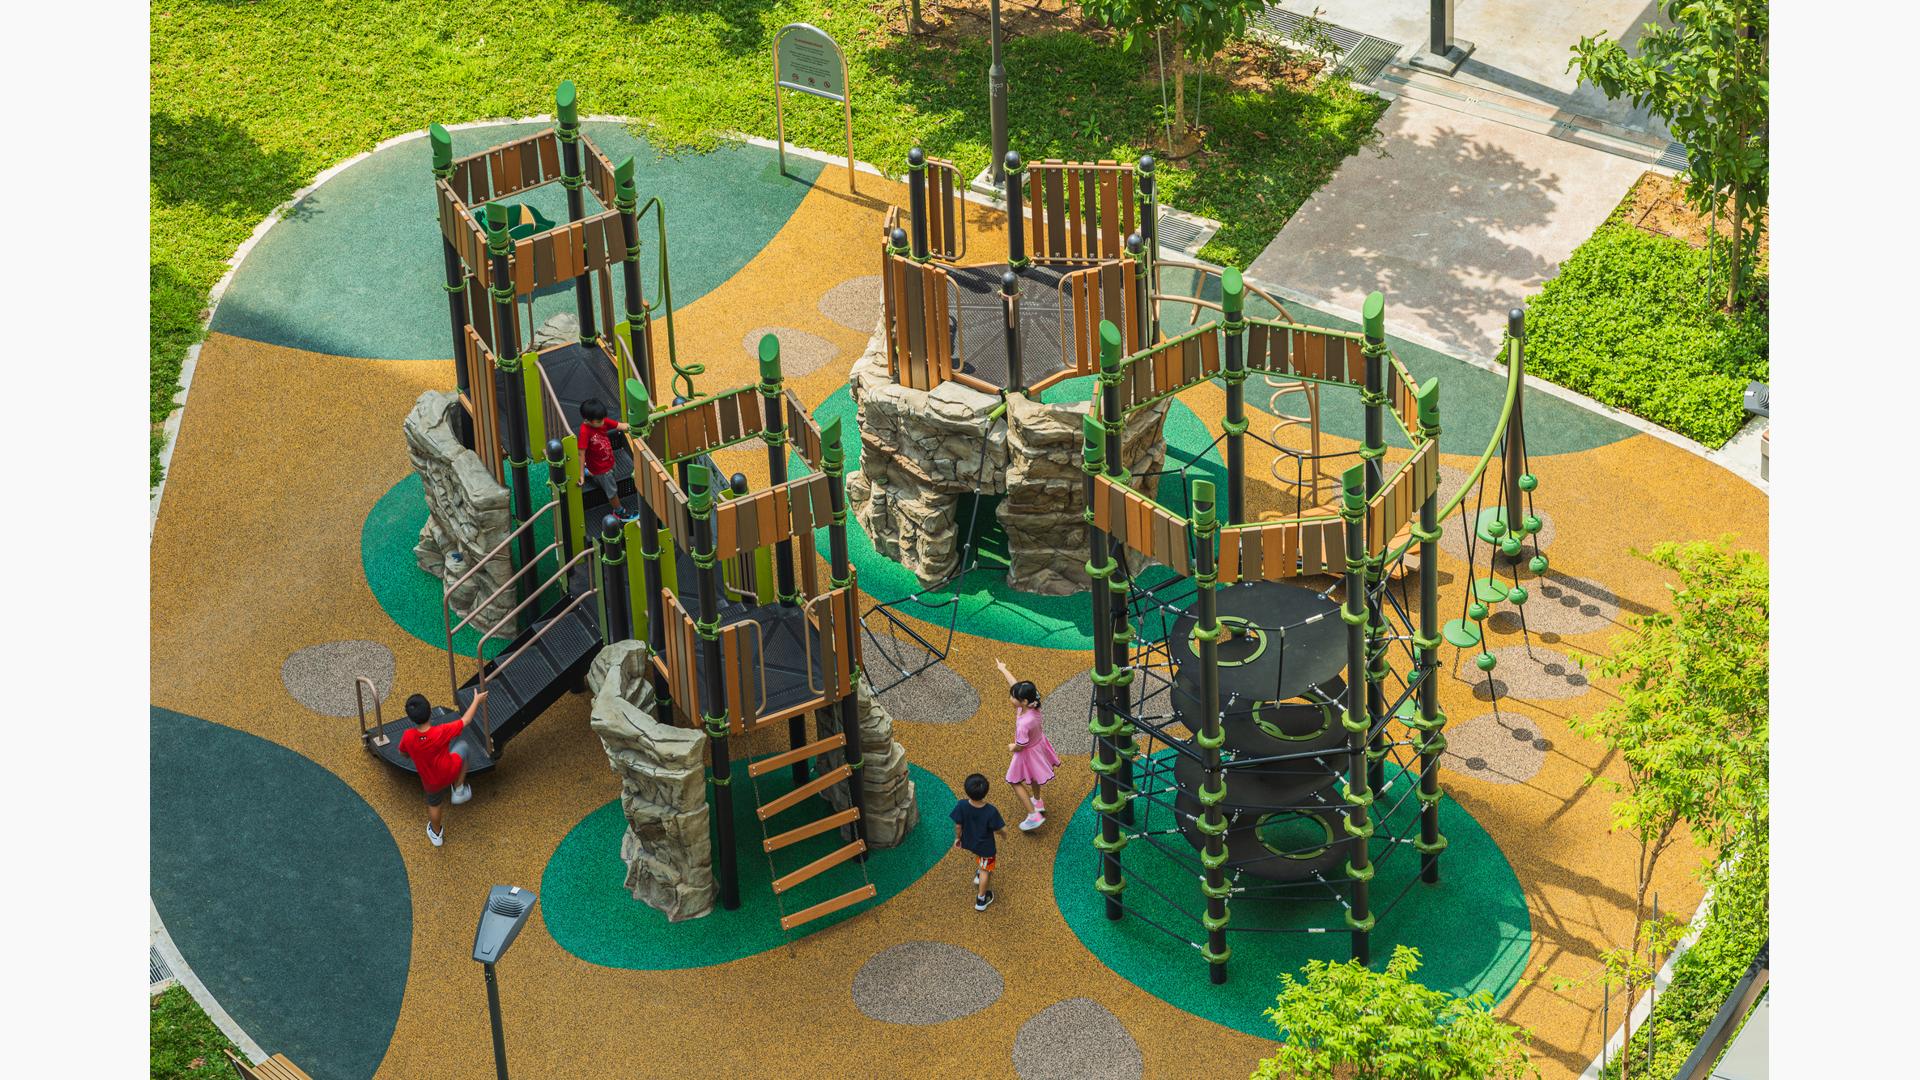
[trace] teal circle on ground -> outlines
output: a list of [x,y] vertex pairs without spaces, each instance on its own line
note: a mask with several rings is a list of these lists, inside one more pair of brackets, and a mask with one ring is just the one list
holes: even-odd
[[[595,810],[568,832],[552,854],[542,875],[541,908],[548,933],[570,954],[599,966],[637,970],[674,970],[717,965],[770,950],[871,909],[918,881],[953,848],[948,815],[956,799],[944,782],[918,766],[909,766],[920,814],[919,823],[900,846],[872,852],[864,863],[865,879],[878,889],[875,897],[786,932],[780,928],[780,917],[857,888],[862,882],[862,863],[848,862],[827,871],[776,897],[770,885],[775,874],[761,848],[762,826],[754,813],[753,783],[767,801],[793,787],[786,768],[753,780],[742,761],[735,761],[732,772],[741,906],[730,912],[717,904],[707,916],[676,923],[629,893],[624,884],[627,869],[619,853],[627,822],[617,799]],[[831,831],[777,851],[778,874],[786,874],[842,846],[836,832]],[[817,797],[775,816],[768,824],[769,833],[793,828],[830,811]]]
[[[380,150],[340,172],[287,212],[246,256],[218,303],[211,330],[276,345],[345,357],[387,359],[443,359],[453,356],[440,231],[437,219],[428,139],[416,137]],[[732,143],[706,154],[660,154],[618,122],[583,123],[586,134],[616,163],[631,153],[642,203],[657,194],[665,207],[674,307],[680,311],[742,269],[790,218],[823,166],[799,156],[789,158],[790,179],[781,175],[774,149]],[[526,122],[452,131],[455,153],[462,156],[548,128],[548,124]],[[555,221],[567,220],[564,189],[555,182],[505,200],[534,208]],[[643,284],[649,298],[659,298],[657,226],[647,219],[641,223]],[[534,324],[575,307],[571,289],[561,288],[534,299]],[[613,274],[614,303],[625,310],[622,275]],[[587,213],[602,209],[588,192]]]
[[[1350,934],[1344,929],[1343,908],[1335,902],[1261,901],[1237,895],[1230,903],[1228,982],[1214,986],[1194,941],[1205,943],[1197,852],[1175,832],[1134,840],[1123,850],[1124,904],[1139,906],[1116,922],[1105,917],[1104,897],[1094,886],[1101,871],[1091,793],[1065,825],[1054,864],[1053,887],[1056,903],[1076,937],[1110,970],[1152,995],[1193,1014],[1256,1037],[1274,1039],[1277,1031],[1262,1012],[1275,1003],[1281,973],[1297,976],[1309,960],[1345,961],[1350,958]],[[1419,982],[1461,996],[1484,988],[1498,1003],[1516,986],[1525,969],[1532,937],[1529,911],[1520,882],[1497,844],[1467,811],[1449,797],[1440,803],[1440,831],[1448,840],[1436,886],[1418,882],[1415,849],[1388,839],[1417,826],[1418,803],[1407,790],[1415,779],[1390,769],[1388,787],[1377,795],[1376,811],[1398,807],[1379,822],[1371,850],[1377,873],[1372,885],[1377,923],[1371,937],[1373,969],[1382,970],[1396,945],[1410,945],[1420,952]],[[1152,805],[1127,831],[1149,832],[1173,826]],[[1147,923],[1147,919],[1186,936],[1181,941]],[[1324,933],[1289,932],[1316,926],[1332,928]],[[1164,843],[1173,858],[1154,848]]]
[[239,1025],[263,1045],[286,1054],[316,1076],[363,1080],[377,1071],[395,1029],[408,975],[413,932],[409,881],[398,847],[383,819],[338,776],[290,749],[235,729],[154,706],[150,711],[150,890],[153,903],[192,970]]
[[[881,602],[919,595],[918,599],[901,601],[894,610],[937,625],[953,618],[952,604],[959,603],[957,623],[971,635],[1043,648],[1083,650],[1091,647],[1091,599],[1087,593],[1048,597],[1016,590],[1007,584],[1004,539],[983,545],[978,566],[949,587],[925,591],[912,573],[876,551],[855,514],[849,513],[847,532],[850,560],[857,569],[860,589]],[[1192,481],[1203,478],[1224,487],[1225,467],[1215,436],[1192,410],[1175,400],[1163,428],[1169,455],[1155,497],[1170,510],[1183,513]],[[861,444],[856,423],[856,407],[848,388],[842,386],[814,412],[821,427],[841,419],[848,474],[860,467]],[[1091,376],[1058,384],[1041,395],[1044,402],[1085,401]],[[1150,566],[1139,575],[1142,588],[1157,585],[1175,576],[1171,570]],[[999,498],[987,497],[977,503],[982,533],[1000,534],[987,524]],[[964,503],[957,513],[962,530],[971,521]],[[822,556],[830,554],[824,529],[817,543]]]
[[[429,515],[419,474],[410,474],[396,483],[373,507],[363,524],[361,539],[363,574],[378,605],[400,628],[421,641],[440,648],[447,647],[447,621],[443,609],[441,579],[421,568],[413,551]],[[545,463],[537,460],[529,465],[529,476],[535,502],[542,506],[548,501]],[[479,631],[466,627],[454,635],[454,650],[471,658],[479,641]],[[542,550],[552,541],[551,514],[535,522],[535,550]],[[486,654],[493,657],[506,645],[506,640],[489,640]]]

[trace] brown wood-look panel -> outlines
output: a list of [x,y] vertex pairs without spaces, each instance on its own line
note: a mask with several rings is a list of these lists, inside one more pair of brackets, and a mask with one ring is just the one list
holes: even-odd
[[904,385],[917,389],[930,389],[926,364],[926,344],[924,280],[917,267],[903,267],[904,287],[901,297],[901,315],[907,347],[903,352],[904,376],[900,381]]
[[558,140],[551,131],[541,135],[536,143],[538,160],[538,168],[542,179],[557,177],[561,175],[560,155]]
[[1118,232],[1120,221],[1118,191],[1123,174],[1111,171],[1104,171],[1098,174],[1100,193],[1100,250],[1104,256],[1115,257],[1124,250],[1124,235]]
[[[1064,206],[1063,177],[1058,168],[1048,168],[1042,171],[1044,193],[1043,197],[1049,206],[1045,252],[1052,258],[1067,258],[1066,223],[1061,216]],[[1057,165],[1059,162],[1049,161],[1047,165]]]

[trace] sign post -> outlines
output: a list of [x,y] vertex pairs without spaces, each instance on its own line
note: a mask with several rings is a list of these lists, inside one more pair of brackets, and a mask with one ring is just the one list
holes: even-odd
[[782,90],[791,90],[842,103],[844,113],[849,191],[856,194],[851,115],[847,68],[842,51],[825,31],[806,23],[791,23],[781,28],[774,40],[774,89],[780,170],[786,176],[784,122]]

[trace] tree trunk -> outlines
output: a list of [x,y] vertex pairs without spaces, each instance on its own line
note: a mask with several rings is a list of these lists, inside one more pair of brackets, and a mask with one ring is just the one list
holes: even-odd
[[1181,47],[1179,30],[1177,23],[1171,30],[1171,47],[1174,76],[1174,94],[1173,145],[1169,147],[1169,153],[1177,155],[1186,138],[1188,131],[1184,107],[1184,83],[1185,61]]
[[1732,244],[1730,282],[1726,305],[1729,310],[1736,310],[1741,306],[1744,271],[1748,256],[1746,239],[1743,226],[1746,213],[1746,188],[1736,183],[1731,226],[1732,234]]
[[910,0],[910,30],[916,34],[924,31],[921,0]]

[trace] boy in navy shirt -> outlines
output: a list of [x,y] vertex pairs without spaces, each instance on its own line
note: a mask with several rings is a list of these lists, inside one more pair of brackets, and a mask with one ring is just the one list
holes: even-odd
[[967,777],[963,784],[965,798],[957,802],[950,816],[956,827],[955,846],[976,856],[977,864],[974,880],[976,888],[975,911],[984,911],[993,901],[994,895],[989,886],[991,875],[996,866],[996,835],[1004,835],[1005,824],[997,807],[985,802],[990,784],[984,775],[976,773]]

